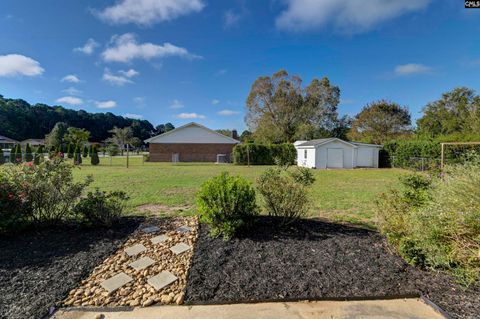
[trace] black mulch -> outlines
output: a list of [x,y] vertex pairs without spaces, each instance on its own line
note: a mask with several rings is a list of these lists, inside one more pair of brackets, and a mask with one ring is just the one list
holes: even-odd
[[325,299],[386,298],[425,295],[455,318],[478,318],[480,314],[480,286],[475,286],[465,290],[455,283],[449,275],[442,273],[427,272],[410,266],[389,250],[384,238],[376,232],[358,228],[314,220],[302,220],[285,231],[280,231],[276,219],[261,216],[262,221],[242,237],[226,242],[219,238],[213,239],[208,236],[208,226],[201,225],[188,278],[185,303],[192,304],[269,301],[278,300]]
[[50,307],[57,305],[61,300],[65,298],[70,290],[77,286],[78,282],[88,276],[91,270],[117,249],[126,238],[138,225],[138,220],[132,219],[125,219],[109,230],[103,229],[89,229],[70,226],[59,226],[54,228],[20,234],[0,236],[0,318],[18,319],[33,318],[40,318],[47,314]]

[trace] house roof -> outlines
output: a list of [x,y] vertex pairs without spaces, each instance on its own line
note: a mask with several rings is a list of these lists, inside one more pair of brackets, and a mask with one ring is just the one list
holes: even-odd
[[27,139],[21,142],[21,144],[32,143],[40,144],[44,144],[45,142],[45,140],[43,139],[35,139],[31,138],[33,139]]
[[152,137],[143,141],[146,143],[150,143],[153,142],[157,139],[163,137],[177,133],[179,131],[189,127],[195,126],[203,129],[209,132],[219,136],[227,141],[232,144],[234,144],[241,143],[237,140],[232,138],[215,131],[195,122],[191,122],[189,123],[159,135]]
[[351,142],[342,140],[338,138],[325,138],[321,139],[318,139],[307,141],[303,143],[296,145],[296,147],[305,148],[311,148],[326,144],[332,142],[340,142],[356,148],[356,147],[361,146],[365,146],[382,147],[382,145],[369,144],[357,142]]
[[17,143],[19,142],[15,140],[4,136],[0,135],[0,143]]

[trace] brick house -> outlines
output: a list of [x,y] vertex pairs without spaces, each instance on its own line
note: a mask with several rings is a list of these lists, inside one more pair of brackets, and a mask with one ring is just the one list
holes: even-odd
[[192,122],[165,133],[155,136],[144,141],[149,144],[150,162],[210,162],[225,161],[230,162],[233,148],[239,141],[219,133],[197,123]]

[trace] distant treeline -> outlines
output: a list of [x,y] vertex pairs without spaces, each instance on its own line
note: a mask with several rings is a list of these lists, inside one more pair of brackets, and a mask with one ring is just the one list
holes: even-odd
[[31,105],[25,101],[20,99],[8,99],[0,95],[0,135],[21,141],[30,138],[44,138],[52,129],[57,122],[64,122],[73,127],[82,128],[90,131],[90,141],[103,141],[112,134],[108,132],[115,126],[121,128],[129,126],[132,128],[133,136],[143,140],[148,138],[157,132],[148,120],[139,120],[127,118],[109,113],[89,113],[83,110],[76,111],[59,106],[50,106],[43,104],[39,104]]

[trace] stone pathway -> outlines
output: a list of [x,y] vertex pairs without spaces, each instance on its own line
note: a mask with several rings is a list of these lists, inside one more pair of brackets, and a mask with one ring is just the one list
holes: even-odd
[[94,312],[78,310],[61,310],[52,317],[55,319],[86,319],[97,318],[114,319],[149,319],[153,318],[158,319],[186,318],[191,319],[308,319],[351,319],[355,318],[370,319],[446,319],[442,315],[419,299],[395,299],[393,300],[358,301],[329,301],[307,302],[286,302],[270,303],[194,306],[172,306],[141,308],[136,308],[129,310],[101,312],[101,309]]
[[193,252],[193,247],[196,240],[198,225],[196,218],[164,218],[150,220],[140,227],[115,254],[109,257],[100,265],[96,267],[88,278],[82,281],[79,287],[71,291],[68,297],[64,302],[64,306],[147,306],[157,303],[168,304],[173,303],[182,304],[183,300],[187,274]]

